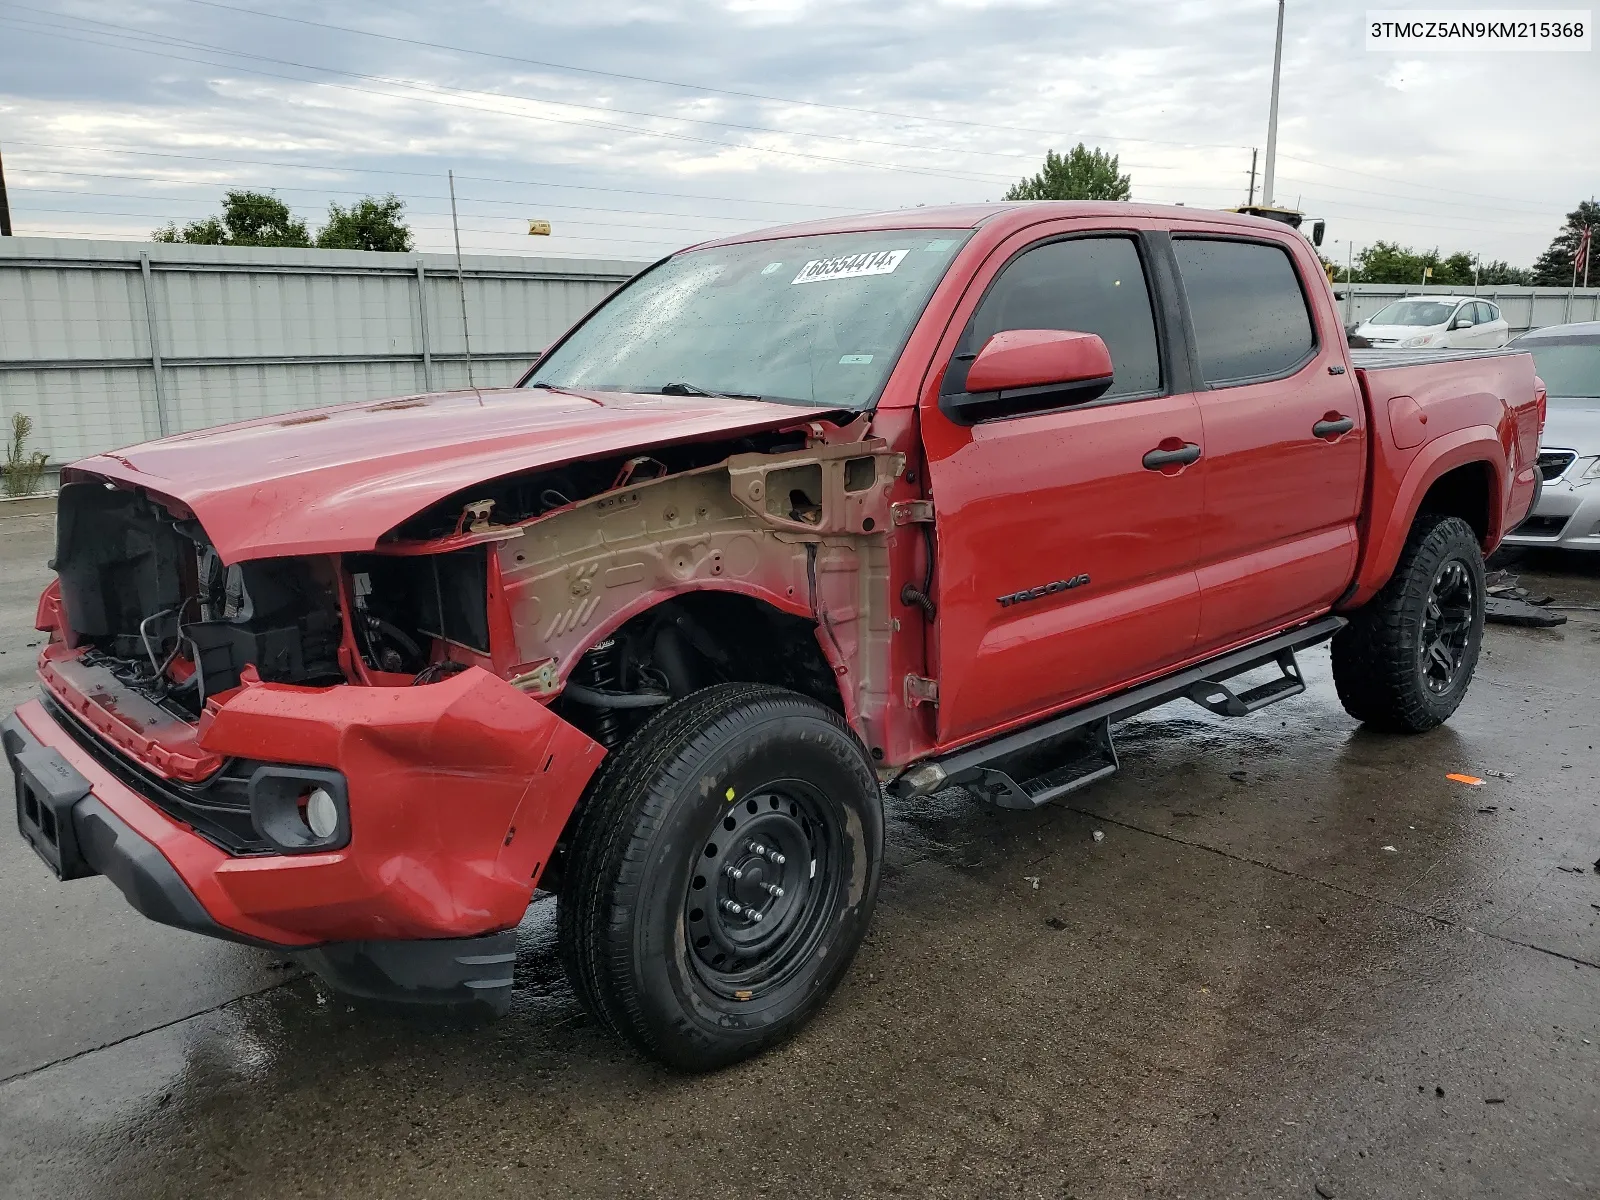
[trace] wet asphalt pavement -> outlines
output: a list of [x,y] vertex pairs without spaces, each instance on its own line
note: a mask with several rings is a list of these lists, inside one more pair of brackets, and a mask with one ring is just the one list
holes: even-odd
[[[852,973],[820,1018],[788,1047],[712,1077],[684,1078],[639,1062],[584,1019],[554,957],[551,902],[536,902],[523,926],[516,1004],[509,1018],[482,1025],[351,1007],[271,955],[155,926],[133,915],[105,879],[57,884],[12,833],[0,834],[0,1196],[32,1197],[856,1196],[1197,1197],[1560,1197],[1600,1195],[1600,640],[1600,612],[1578,610],[1556,631],[1491,627],[1472,694],[1448,727],[1414,740],[1364,734],[1336,705],[1324,649],[1303,656],[1310,692],[1238,722],[1175,704],[1122,728],[1123,773],[1057,807],[1026,815],[987,810],[955,793],[892,808],[889,863],[874,930]],[[31,614],[50,548],[47,517],[0,517],[0,702],[6,710],[31,694]],[[1541,557],[1516,567],[1561,603],[1600,608],[1600,565]],[[1449,771],[1486,777],[1475,789],[1445,779]]]

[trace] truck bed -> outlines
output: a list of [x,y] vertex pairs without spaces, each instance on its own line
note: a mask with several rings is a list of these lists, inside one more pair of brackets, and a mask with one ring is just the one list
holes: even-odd
[[1492,348],[1420,348],[1403,350],[1369,348],[1349,350],[1352,365],[1359,371],[1367,372],[1388,368],[1425,365],[1466,360],[1477,360],[1524,353],[1527,351],[1507,347]]
[[1366,403],[1371,430],[1366,508],[1360,529],[1362,550],[1354,589],[1344,602],[1349,608],[1365,603],[1390,576],[1427,481],[1460,466],[1483,463],[1488,450],[1487,473],[1473,477],[1490,516],[1479,531],[1485,555],[1493,550],[1506,530],[1527,511],[1534,493],[1542,403],[1537,396],[1532,358],[1524,349],[1354,350],[1349,354]]

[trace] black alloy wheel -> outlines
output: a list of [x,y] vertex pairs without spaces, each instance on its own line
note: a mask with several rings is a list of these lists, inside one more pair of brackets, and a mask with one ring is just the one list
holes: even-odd
[[1462,517],[1423,512],[1416,518],[1390,578],[1372,599],[1348,616],[1349,622],[1332,640],[1332,665],[1338,696],[1347,712],[1377,731],[1420,734],[1445,722],[1465,698],[1482,645],[1486,590],[1480,536]]
[[1418,652],[1425,685],[1436,695],[1447,694],[1455,685],[1465,663],[1476,610],[1474,581],[1470,566],[1459,558],[1449,558],[1440,565],[1431,584],[1424,611],[1421,636],[1418,640]]

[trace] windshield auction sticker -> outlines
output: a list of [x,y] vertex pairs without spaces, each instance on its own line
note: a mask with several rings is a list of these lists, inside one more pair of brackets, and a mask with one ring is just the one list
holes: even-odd
[[906,248],[886,251],[868,252],[806,262],[791,284],[801,284],[887,274],[894,272],[907,253]]
[[1510,52],[1591,51],[1593,44],[1592,13],[1588,10],[1482,9],[1413,10],[1368,10],[1365,31],[1367,49],[1376,51],[1431,52],[1489,51]]

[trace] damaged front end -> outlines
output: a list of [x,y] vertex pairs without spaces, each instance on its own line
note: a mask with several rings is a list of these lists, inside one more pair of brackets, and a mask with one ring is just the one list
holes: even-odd
[[[571,806],[601,757],[600,746],[489,671],[483,550],[399,557],[320,555],[226,563],[184,504],[153,492],[78,476],[60,492],[55,581],[41,598],[37,624],[51,635],[38,660],[45,695],[5,721],[3,743],[17,779],[19,828],[62,879],[106,873],[141,911],[159,921],[234,940],[316,952],[314,966],[351,991],[435,1000],[438,989],[399,970],[424,958],[422,974],[454,995],[499,1004],[509,996],[509,970],[501,962],[487,977],[505,983],[504,997],[483,989],[483,974],[451,962],[495,958],[471,939],[499,937],[519,921]],[[446,943],[467,945],[440,966]]]
[[51,633],[38,663],[45,694],[4,723],[5,748],[19,779],[19,825],[60,876],[106,873],[147,916],[213,935],[305,952],[310,965],[348,991],[415,999],[475,997],[501,1008],[510,995],[509,939],[536,886],[559,887],[562,835],[599,760],[667,702],[720,681],[763,681],[811,694],[840,711],[875,750],[888,717],[888,499],[905,461],[866,433],[865,420],[847,427],[813,421],[775,431],[581,460],[493,481],[441,498],[370,543],[322,553],[227,560],[189,504],[132,481],[73,470],[60,492],[55,582],[40,600],[38,627]]

